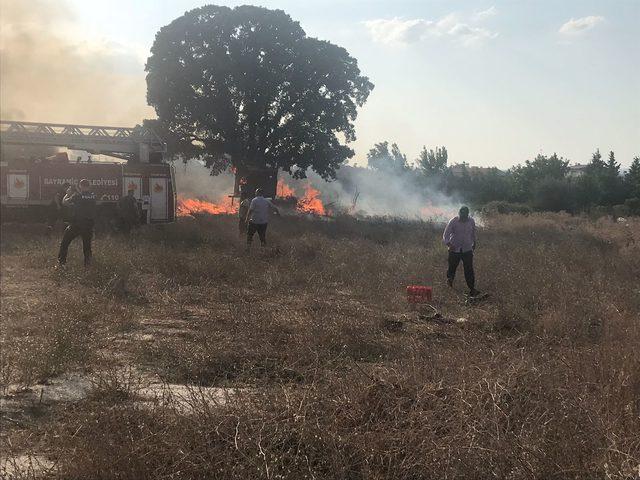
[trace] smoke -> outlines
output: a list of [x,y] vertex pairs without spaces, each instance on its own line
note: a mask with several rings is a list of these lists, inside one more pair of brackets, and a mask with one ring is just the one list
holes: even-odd
[[146,89],[142,56],[128,48],[98,39],[87,41],[87,32],[74,17],[65,1],[52,2],[43,0],[0,0],[0,116],[4,119],[66,123],[132,126],[153,115],[153,110],[146,105]]
[[308,180],[298,180],[286,177],[285,182],[294,187],[297,193],[301,191],[307,181],[315,188],[320,191],[322,200],[329,211],[338,212],[347,212],[362,216],[390,217],[414,220],[447,220],[457,214],[460,205],[452,198],[445,194],[416,181],[415,174],[411,172],[397,173],[386,173],[358,167],[344,166],[338,170],[336,180],[328,182],[312,172],[308,174]]
[[192,198],[208,199],[217,202],[221,202],[224,198],[233,193],[234,183],[234,175],[228,172],[224,172],[215,176],[210,175],[210,170],[205,166],[203,162],[196,160],[191,160],[186,163],[179,161],[175,162],[176,185],[177,191],[181,196]]
[[[411,220],[429,220],[444,221],[456,215],[460,205],[456,200],[435,189],[417,183],[415,175],[410,172],[394,175],[357,167],[344,166],[338,171],[337,180],[327,182],[318,175],[310,171],[307,179],[294,179],[282,171],[279,175],[280,180],[293,189],[299,199],[303,197],[308,185],[319,191],[321,199],[326,211],[333,214],[346,213],[361,216],[400,218]],[[234,174],[226,172],[212,177],[202,161],[192,160],[185,164],[179,161],[175,165],[177,190],[182,197],[208,200],[220,204],[233,192]]]

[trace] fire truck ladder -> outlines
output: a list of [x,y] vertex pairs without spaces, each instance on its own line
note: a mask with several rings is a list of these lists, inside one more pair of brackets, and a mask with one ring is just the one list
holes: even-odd
[[166,152],[166,145],[156,133],[145,127],[137,126],[133,128],[42,123],[0,120],[0,142],[4,144],[23,145],[36,145],[66,147],[73,150],[82,150],[94,154],[104,154],[128,160],[139,159],[140,162],[149,163],[149,154],[162,154]]

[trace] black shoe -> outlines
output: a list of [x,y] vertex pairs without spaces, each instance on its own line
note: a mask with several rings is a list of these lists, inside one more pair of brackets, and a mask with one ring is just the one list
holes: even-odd
[[471,297],[475,297],[479,295],[480,295],[481,292],[478,290],[475,289],[475,288],[470,290],[469,295]]
[[449,278],[447,278],[447,284],[449,287],[453,287],[453,279]]

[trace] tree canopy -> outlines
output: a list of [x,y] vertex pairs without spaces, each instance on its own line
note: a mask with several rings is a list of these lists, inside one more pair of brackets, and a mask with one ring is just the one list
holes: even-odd
[[358,108],[364,104],[374,84],[361,74],[357,62],[344,48],[307,36],[299,24],[283,11],[250,6],[228,7],[208,5],[186,13],[158,31],[146,67],[149,104],[155,108],[159,121],[176,139],[176,153],[189,157],[200,156],[216,172],[231,164],[235,166],[279,167],[301,178],[309,167],[325,178],[334,177],[336,168],[355,153],[345,144],[355,140],[354,122]]
[[592,159],[588,165],[588,173],[592,175],[601,175],[606,168],[606,163],[602,160],[602,156],[598,148],[592,155]]
[[374,146],[367,154],[368,166],[373,169],[389,173],[397,173],[406,170],[408,167],[406,155],[401,152],[397,144],[393,142],[389,151],[389,141],[385,141],[375,144]]
[[631,196],[636,196],[634,197],[640,198],[640,156],[636,156],[633,160],[625,178],[626,184]]
[[417,160],[418,168],[426,175],[443,174],[447,168],[448,154],[446,147],[438,147],[434,150],[432,149],[428,150],[424,145]]
[[539,153],[533,161],[527,160],[524,165],[519,165],[511,169],[517,188],[520,202],[533,196],[533,192],[537,184],[548,178],[563,179],[569,171],[569,162],[555,153],[548,157]]
[[409,162],[396,144],[384,141],[374,144],[367,154],[368,169],[386,175],[400,176],[407,187],[413,191],[422,191],[425,197],[439,191],[477,207],[484,205],[506,212],[547,211],[566,211],[570,212],[603,211],[616,216],[640,215],[640,157],[636,156],[627,171],[623,173],[614,152],[610,151],[606,161],[598,149],[594,152],[586,169],[583,164],[570,168],[569,161],[555,153],[549,156],[540,154],[505,171],[492,167],[472,167],[463,162],[449,165],[449,154],[445,146],[429,149],[424,146],[414,162]]

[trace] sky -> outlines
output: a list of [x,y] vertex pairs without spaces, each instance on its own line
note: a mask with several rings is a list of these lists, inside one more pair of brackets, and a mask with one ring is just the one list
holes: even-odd
[[[229,7],[246,3],[285,10],[308,34],[345,47],[376,86],[356,120],[355,164],[365,165],[367,151],[378,141],[396,142],[412,161],[423,147],[447,146],[450,162],[506,168],[541,154],[557,153],[574,163],[587,163],[596,147],[604,153],[614,149],[617,160],[627,167],[640,149],[640,0],[552,0],[504,1],[396,0],[392,1],[336,0],[217,1]],[[0,0],[1,75],[0,97],[3,116],[28,120],[132,125],[155,115],[145,101],[144,65],[157,30],[185,12],[208,2],[189,0]]]

